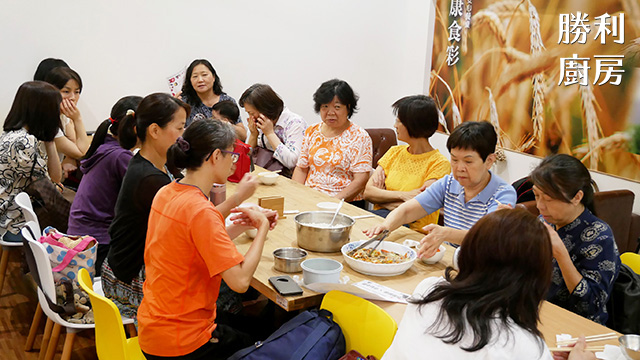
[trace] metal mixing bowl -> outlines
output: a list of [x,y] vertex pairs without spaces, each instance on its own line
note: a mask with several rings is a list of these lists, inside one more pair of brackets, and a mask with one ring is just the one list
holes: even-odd
[[298,245],[302,248],[312,251],[321,252],[339,252],[342,246],[349,242],[350,231],[355,222],[352,217],[342,214],[337,214],[332,227],[321,226],[330,224],[335,212],[330,211],[307,211],[299,214],[295,216],[296,229]]
[[290,273],[301,272],[302,270],[300,264],[306,259],[307,255],[306,251],[302,249],[290,247],[285,248],[281,248],[277,249],[273,252],[274,260],[274,268],[279,271]]
[[640,335],[624,335],[619,338],[620,348],[628,359],[633,360],[640,360]]

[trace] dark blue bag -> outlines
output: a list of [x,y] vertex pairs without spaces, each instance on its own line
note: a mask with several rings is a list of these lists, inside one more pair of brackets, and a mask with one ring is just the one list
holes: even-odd
[[332,313],[326,309],[305,311],[283,325],[263,342],[259,342],[247,348],[240,350],[230,357],[229,360],[261,360],[265,359],[316,360],[337,360],[345,354],[346,350],[345,339],[341,329],[337,323],[332,320]]

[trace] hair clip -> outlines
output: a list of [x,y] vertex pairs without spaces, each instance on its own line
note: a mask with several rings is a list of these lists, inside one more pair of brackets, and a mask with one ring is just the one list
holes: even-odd
[[112,125],[118,122],[119,121],[110,117],[108,120],[109,120]]
[[188,141],[186,140],[181,136],[177,138],[176,142],[180,149],[184,152],[188,151],[190,149],[190,145]]
[[127,110],[126,114],[127,116],[130,115],[135,117],[135,111],[131,109]]

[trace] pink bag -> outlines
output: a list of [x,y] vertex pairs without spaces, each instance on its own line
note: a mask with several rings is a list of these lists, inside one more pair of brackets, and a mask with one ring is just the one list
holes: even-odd
[[[95,264],[97,253],[97,243],[96,239],[90,236],[75,236],[67,235],[59,232],[54,228],[48,226],[45,230],[46,236],[42,236],[39,241],[44,245],[50,260],[55,281],[66,280],[77,282],[78,273],[81,268],[87,269],[93,279],[95,271]],[[73,244],[71,248],[67,244]]]

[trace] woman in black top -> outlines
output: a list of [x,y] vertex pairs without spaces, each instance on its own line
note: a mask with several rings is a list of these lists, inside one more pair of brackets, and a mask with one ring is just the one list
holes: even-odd
[[[122,121],[120,129],[127,129],[119,134],[119,142],[123,148],[133,148],[139,139],[141,146],[140,150],[130,161],[122,183],[115,209],[115,216],[109,231],[111,239],[109,254],[102,267],[102,284],[105,295],[117,305],[122,315],[135,319],[138,307],[142,299],[142,285],[145,279],[144,262],[144,249],[148,218],[153,197],[160,188],[170,183],[173,179],[166,167],[168,149],[181,135],[191,108],[180,100],[163,93],[156,93],[147,96],[140,103],[136,112],[129,110]],[[130,122],[135,122],[137,131],[132,131],[132,126],[125,126]]]

